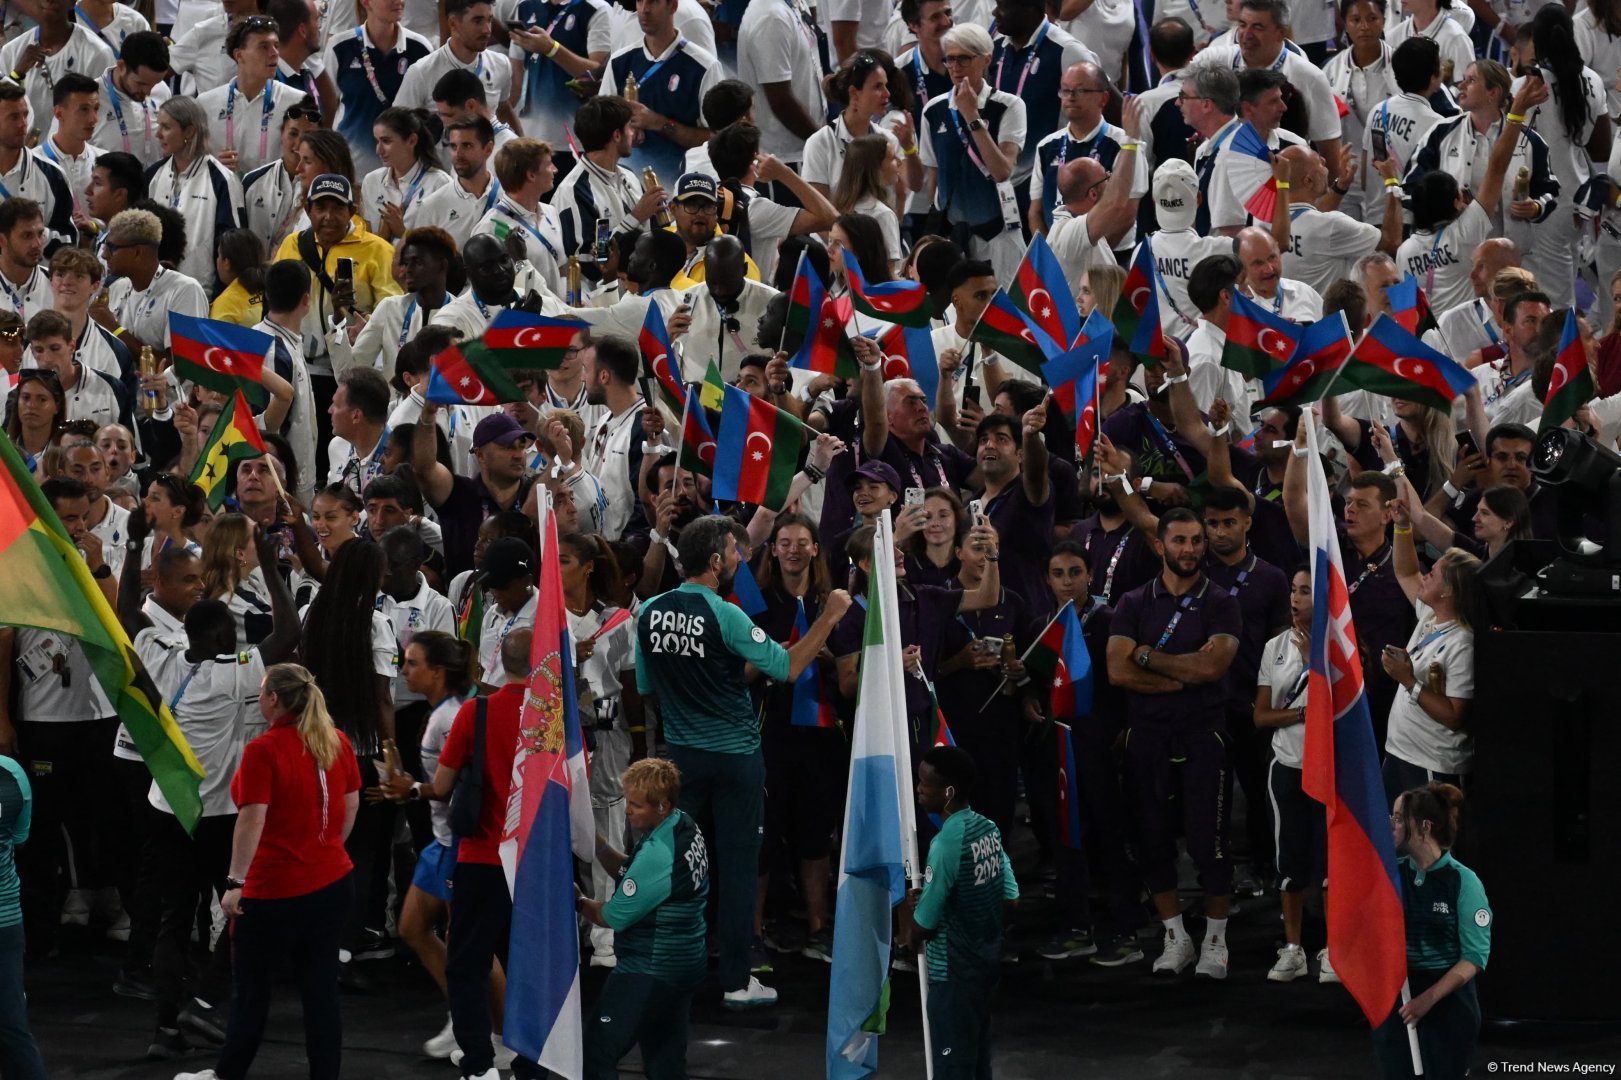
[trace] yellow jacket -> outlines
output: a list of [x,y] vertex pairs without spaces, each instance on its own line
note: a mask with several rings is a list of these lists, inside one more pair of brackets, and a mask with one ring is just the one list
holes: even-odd
[[210,318],[252,328],[263,319],[262,306],[263,296],[248,293],[238,277],[211,303]]
[[[364,223],[355,218],[348,234],[325,253],[324,270],[335,281],[338,259],[347,258],[354,260],[354,287],[356,308],[368,314],[382,298],[403,292],[392,276],[392,264],[395,253],[392,245],[368,230]],[[308,349],[313,340],[325,341],[330,333],[330,319],[333,313],[332,302],[320,280],[312,277],[312,304],[301,328]],[[305,230],[299,230],[287,236],[277,250],[275,258],[302,261],[297,240]],[[306,358],[326,355],[324,348]]]

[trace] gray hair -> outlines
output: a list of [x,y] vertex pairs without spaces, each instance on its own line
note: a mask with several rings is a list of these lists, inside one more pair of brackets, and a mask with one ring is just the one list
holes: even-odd
[[1193,83],[1197,95],[1208,100],[1221,112],[1228,115],[1237,115],[1240,99],[1240,87],[1238,75],[1228,67],[1210,64],[1196,66],[1187,78]]
[[207,113],[195,99],[190,97],[174,96],[159,107],[177,124],[184,130],[189,131],[184,150],[185,154],[195,160],[210,153],[209,131]]
[[979,57],[990,57],[994,50],[994,45],[987,31],[979,26],[965,23],[956,25],[942,36],[941,42],[943,50],[960,47],[966,52]]
[[747,533],[740,524],[730,517],[711,515],[700,518],[683,527],[677,542],[677,554],[684,576],[691,577],[700,576],[708,571],[710,560],[717,555],[724,559],[727,537],[745,540]]
[[1356,273],[1359,277],[1365,277],[1369,269],[1378,266],[1387,266],[1393,269],[1400,269],[1393,257],[1384,252],[1376,251],[1364,256],[1357,261],[1354,268]]
[[916,380],[909,378],[895,378],[887,381],[884,385],[886,411],[892,407],[897,397],[909,393],[923,393],[921,386]]

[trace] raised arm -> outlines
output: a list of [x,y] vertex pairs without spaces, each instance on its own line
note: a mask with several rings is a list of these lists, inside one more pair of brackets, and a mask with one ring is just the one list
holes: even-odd
[[1303,417],[1296,437],[1295,446],[1287,463],[1283,488],[1283,499],[1286,516],[1294,536],[1301,545],[1310,545],[1307,493],[1308,477],[1305,469],[1320,466],[1317,462],[1310,460],[1306,442],[1306,424],[1309,420]]
[[996,605],[1001,597],[999,566],[999,539],[995,529],[987,521],[983,520],[970,528],[966,538],[967,543],[985,546],[989,551],[985,571],[978,587],[972,592],[964,592],[958,610],[959,614],[987,609]]
[[453,474],[437,460],[437,445],[436,418],[439,407],[432,403],[425,403],[414,429],[411,453],[412,470],[427,502],[437,508],[450,497],[453,487]]
[[[1103,473],[1104,483],[1116,485],[1118,490],[1116,498],[1117,504],[1129,523],[1150,541],[1157,539],[1159,519],[1149,509],[1134,485],[1130,481],[1131,458],[1100,433],[1098,437],[1096,451],[1099,465]],[[1126,477],[1126,483],[1120,483],[1119,477]]]
[[1051,391],[1041,403],[1027,411],[1022,422],[1022,435],[1023,455],[1022,478],[1026,498],[1034,506],[1044,506],[1052,496],[1047,447],[1042,431],[1046,422]]
[[1523,130],[1524,117],[1530,109],[1549,98],[1549,90],[1541,77],[1526,77],[1510,106],[1501,131],[1493,145],[1488,159],[1484,178],[1475,193],[1475,199],[1488,214],[1495,212],[1499,206],[1507,169]]
[[825,647],[829,636],[853,602],[849,593],[842,589],[835,589],[829,593],[823,604],[817,619],[811,625],[806,634],[787,649],[789,660],[789,681],[796,680]]
[[266,533],[255,528],[253,540],[270,596],[272,609],[272,628],[268,636],[257,646],[266,667],[292,658],[298,647],[301,636],[301,626],[295,600],[288,585],[277,568],[278,546]]
[[867,458],[880,458],[887,444],[889,436],[881,358],[877,356],[878,345],[870,339],[859,337],[851,341],[862,366],[859,378],[863,452]]
[[1422,582],[1422,569],[1419,563],[1413,532],[1413,519],[1410,507],[1417,501],[1416,494],[1404,476],[1400,482],[1398,496],[1393,505],[1394,513],[1394,523],[1392,547],[1393,555],[1393,571],[1409,603],[1413,604],[1417,602]]

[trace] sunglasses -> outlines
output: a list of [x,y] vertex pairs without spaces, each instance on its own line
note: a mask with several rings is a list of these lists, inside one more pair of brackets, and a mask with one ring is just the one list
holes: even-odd
[[24,327],[19,326],[0,328],[0,339],[14,342],[20,339],[24,331]]

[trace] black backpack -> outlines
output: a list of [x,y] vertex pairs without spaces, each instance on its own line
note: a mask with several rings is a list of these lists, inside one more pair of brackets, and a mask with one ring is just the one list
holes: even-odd
[[465,838],[477,833],[480,823],[484,785],[483,768],[485,752],[487,698],[479,697],[476,701],[472,752],[468,763],[460,770],[450,799],[449,824],[453,834],[459,838]]

